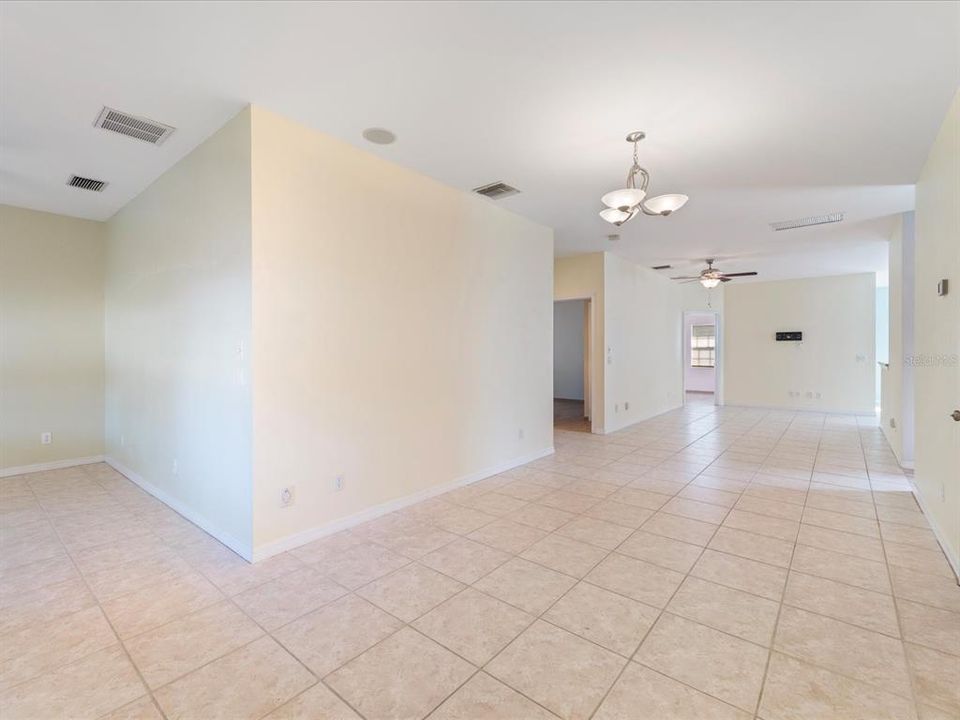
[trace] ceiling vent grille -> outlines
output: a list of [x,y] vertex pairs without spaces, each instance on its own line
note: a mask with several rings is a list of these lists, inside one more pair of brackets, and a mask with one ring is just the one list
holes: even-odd
[[844,212],[837,212],[830,214],[806,217],[794,220],[770,223],[771,228],[775,231],[780,231],[812,226],[826,224],[837,223],[844,220]]
[[97,127],[117,133],[156,145],[161,145],[176,128],[144,118],[135,116],[108,107],[104,107],[94,124]]
[[74,175],[71,176],[67,183],[68,186],[75,187],[96,192],[102,192],[108,183],[104,181]]
[[519,190],[502,182],[495,182],[475,188],[474,187],[473,192],[486,197],[496,200],[512,195],[520,193]]

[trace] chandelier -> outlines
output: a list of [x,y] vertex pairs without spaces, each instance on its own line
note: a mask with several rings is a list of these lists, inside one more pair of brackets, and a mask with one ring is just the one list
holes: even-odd
[[[626,138],[627,142],[633,143],[633,163],[627,175],[626,188],[612,191],[604,195],[600,200],[608,207],[599,213],[604,220],[619,227],[640,213],[656,216],[667,216],[679,209],[687,202],[688,196],[681,194],[667,194],[646,198],[649,181],[649,173],[638,164],[638,143],[645,138],[645,133],[641,131],[630,132]],[[637,187],[638,175],[640,185]]]

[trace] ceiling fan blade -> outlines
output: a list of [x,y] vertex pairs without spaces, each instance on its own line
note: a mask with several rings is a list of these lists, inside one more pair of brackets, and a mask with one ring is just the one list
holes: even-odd
[[721,282],[728,282],[732,280],[732,278],[730,277],[724,276],[719,278]]
[[732,277],[751,276],[755,276],[759,273],[755,272],[741,272],[737,273],[723,273],[724,277]]
[[683,281],[678,284],[686,284],[699,281],[699,277],[695,277],[697,278],[693,278],[682,280]]
[[699,276],[678,276],[676,277],[672,277],[669,279],[674,280],[692,280],[699,279]]

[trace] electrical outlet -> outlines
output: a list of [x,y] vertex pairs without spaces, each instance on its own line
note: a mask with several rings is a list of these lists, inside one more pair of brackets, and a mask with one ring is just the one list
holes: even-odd
[[820,392],[816,392],[815,394],[815,398],[818,399],[822,399],[822,395]]
[[52,444],[52,432],[42,432],[40,439],[41,444],[46,445]]
[[615,413],[618,413],[619,411],[619,404],[615,404]]
[[806,396],[808,399],[812,399],[813,397],[813,392],[811,391],[807,391]]
[[624,404],[624,409],[628,411],[629,409],[629,403],[627,400]]
[[295,486],[289,486],[281,489],[280,498],[281,507],[287,507],[295,503]]
[[342,474],[336,476],[333,481],[333,491],[342,491],[344,484],[344,477]]

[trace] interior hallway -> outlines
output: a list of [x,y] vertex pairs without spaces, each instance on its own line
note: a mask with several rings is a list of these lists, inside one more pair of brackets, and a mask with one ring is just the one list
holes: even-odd
[[571,400],[554,398],[554,428],[566,431],[591,433],[591,421],[584,416],[584,400]]
[[0,480],[2,511],[0,642],[0,701],[6,720],[43,717],[238,718],[570,718],[878,718],[955,717],[960,710],[960,591],[873,418],[691,404],[606,437],[558,430],[555,454],[251,566],[103,464]]

